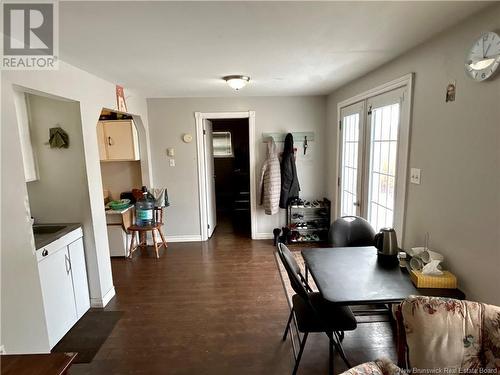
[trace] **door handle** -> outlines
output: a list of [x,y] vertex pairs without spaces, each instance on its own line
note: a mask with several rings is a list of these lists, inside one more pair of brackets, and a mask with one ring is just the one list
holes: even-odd
[[359,207],[360,206],[360,202],[358,201],[354,202],[353,201],[353,205],[356,207]]

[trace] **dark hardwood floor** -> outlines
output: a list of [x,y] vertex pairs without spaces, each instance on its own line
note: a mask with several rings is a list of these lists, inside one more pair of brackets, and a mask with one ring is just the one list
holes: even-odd
[[[282,342],[281,338],[289,311],[273,256],[273,246],[271,240],[255,241],[226,232],[216,234],[208,243],[170,243],[167,251],[162,250],[160,259],[155,259],[152,252],[136,254],[132,260],[112,259],[113,278],[117,294],[105,310],[119,310],[125,313],[90,364],[73,365],[70,375],[92,374],[291,374],[293,359],[290,341]],[[345,334],[344,347],[353,365],[384,356],[396,359],[392,332],[388,323],[359,324],[358,330]],[[328,367],[328,342],[325,335],[314,334],[309,337],[298,374],[326,374]],[[343,372],[345,368],[340,358],[335,358],[335,372]]]

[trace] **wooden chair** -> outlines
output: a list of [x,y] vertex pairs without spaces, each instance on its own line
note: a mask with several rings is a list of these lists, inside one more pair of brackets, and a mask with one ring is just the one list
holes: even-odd
[[[129,258],[131,258],[135,250],[142,247],[147,247],[147,232],[151,232],[151,234],[156,255],[156,258],[159,258],[159,250],[163,245],[167,249],[168,245],[166,241],[162,231],[163,219],[163,211],[161,207],[154,208],[154,215],[155,223],[151,225],[147,226],[130,225],[127,229],[131,236],[129,255]],[[161,239],[161,244],[160,242],[159,246],[156,240],[155,231],[158,233]],[[138,234],[138,243],[135,245],[136,239],[136,234]]]

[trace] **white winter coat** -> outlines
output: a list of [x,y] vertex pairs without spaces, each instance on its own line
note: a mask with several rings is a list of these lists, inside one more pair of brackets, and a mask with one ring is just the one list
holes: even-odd
[[281,177],[280,164],[276,150],[276,146],[274,140],[268,140],[268,151],[267,158],[262,167],[260,183],[260,204],[264,206],[265,214],[269,215],[273,215],[279,212],[279,206],[281,183]]

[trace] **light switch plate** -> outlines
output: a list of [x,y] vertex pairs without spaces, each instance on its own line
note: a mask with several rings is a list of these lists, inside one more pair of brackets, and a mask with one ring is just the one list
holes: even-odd
[[421,169],[415,168],[411,168],[410,178],[410,182],[414,184],[420,184],[421,176]]
[[169,159],[169,166],[171,167],[175,167],[175,159]]

